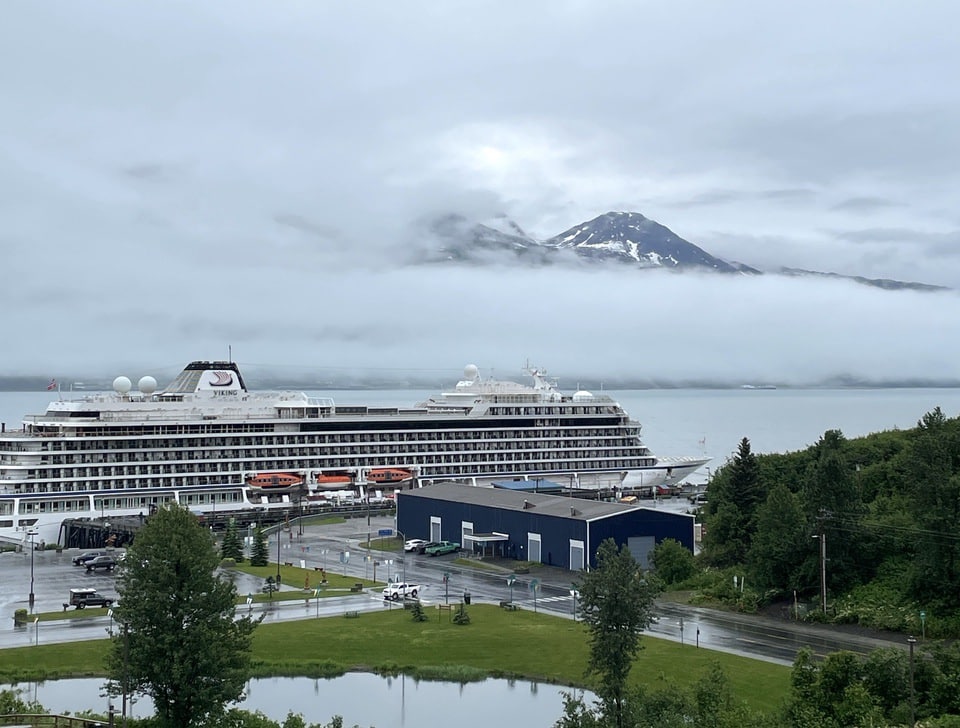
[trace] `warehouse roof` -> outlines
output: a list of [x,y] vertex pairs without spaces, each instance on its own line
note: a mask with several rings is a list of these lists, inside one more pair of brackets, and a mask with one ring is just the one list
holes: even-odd
[[639,510],[636,506],[537,493],[514,491],[496,488],[448,483],[441,483],[413,490],[398,491],[398,509],[405,498],[422,498],[517,510],[524,510],[543,515],[589,521],[612,517]]

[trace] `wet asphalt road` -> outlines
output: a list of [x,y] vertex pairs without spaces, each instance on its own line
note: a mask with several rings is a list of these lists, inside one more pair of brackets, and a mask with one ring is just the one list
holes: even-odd
[[[302,536],[297,526],[282,534],[279,545],[280,561],[384,582],[389,575],[426,586],[419,595],[426,605],[458,603],[466,590],[474,602],[498,602],[511,599],[525,608],[573,618],[574,598],[570,593],[574,574],[558,568],[545,567],[532,576],[518,575],[512,586],[507,583],[508,574],[467,567],[453,563],[453,556],[436,557],[366,551],[360,544],[393,526],[392,518],[372,517],[368,526],[367,519],[353,519],[340,524],[304,528]],[[658,621],[648,629],[647,634],[698,648],[719,650],[782,664],[791,664],[798,650],[809,645],[818,656],[845,649],[862,654],[878,647],[896,646],[907,649],[906,641],[894,636],[888,640],[843,633],[818,625],[806,625],[666,603],[658,605]],[[0,648],[102,638],[112,626],[108,617],[42,622],[15,629],[12,614],[16,608],[27,608],[31,579],[31,556],[28,552],[0,554]],[[72,566],[72,558],[82,551],[74,549],[58,554],[50,549],[33,553],[34,613],[60,611],[72,587],[94,587],[103,595],[116,596],[113,574],[98,572],[87,574],[83,568]],[[382,600],[379,588],[306,602],[301,600],[251,605],[250,614],[265,614],[265,622],[305,619],[335,615],[348,611],[375,611],[400,607]],[[234,571],[239,594],[258,592],[263,583],[260,579]],[[278,542],[271,536],[268,550],[274,563],[277,558]]]

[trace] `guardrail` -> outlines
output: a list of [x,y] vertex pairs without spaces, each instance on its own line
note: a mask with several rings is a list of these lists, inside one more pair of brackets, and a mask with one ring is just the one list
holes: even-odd
[[11,728],[107,728],[109,723],[94,719],[52,714],[7,714],[0,716],[0,726]]

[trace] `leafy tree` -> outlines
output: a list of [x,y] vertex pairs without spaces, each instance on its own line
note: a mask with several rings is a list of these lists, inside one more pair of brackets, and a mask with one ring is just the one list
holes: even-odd
[[221,559],[231,559],[238,563],[243,562],[243,552],[242,541],[236,523],[235,519],[231,518],[228,523],[221,546]]
[[909,665],[907,652],[897,648],[874,649],[867,657],[863,666],[863,678],[864,686],[875,699],[886,715],[890,715],[900,706],[909,701]]
[[24,701],[21,697],[21,690],[5,689],[0,690],[0,717],[7,714],[24,713],[42,713],[46,712],[40,704],[33,701]]
[[145,693],[152,698],[156,711],[156,724],[162,728],[185,728],[202,725],[222,715],[225,705],[238,699],[249,676],[251,636],[258,622],[246,617],[235,619],[235,584],[216,575],[219,558],[210,536],[189,511],[173,504],[158,510],[146,523],[129,549],[116,582],[120,599],[114,613],[122,628],[114,638],[108,658],[109,677],[130,692]]
[[652,561],[661,582],[667,585],[678,584],[695,575],[697,571],[695,558],[692,552],[674,539],[666,539],[656,545],[652,554]]
[[563,715],[554,724],[554,728],[602,728],[601,718],[585,703],[582,696],[573,693],[563,692]]
[[778,485],[771,490],[765,503],[758,507],[756,521],[757,526],[748,555],[748,562],[753,576],[761,587],[788,590],[798,586],[797,569],[809,549],[809,533],[799,503],[794,495],[784,485]]
[[614,539],[607,539],[600,544],[596,556],[596,568],[586,573],[576,586],[580,594],[580,608],[583,621],[587,626],[591,651],[587,671],[587,675],[596,675],[601,679],[596,691],[603,703],[605,713],[617,728],[623,728],[627,693],[627,681],[632,664],[639,650],[641,633],[652,622],[654,600],[660,590],[654,578],[645,578],[632,555],[625,545],[619,549]]
[[265,566],[269,564],[268,551],[268,546],[266,536],[261,527],[259,527],[255,529],[250,561],[251,566]]

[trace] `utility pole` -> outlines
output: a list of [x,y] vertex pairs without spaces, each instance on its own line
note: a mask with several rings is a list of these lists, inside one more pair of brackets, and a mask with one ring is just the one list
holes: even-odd
[[821,509],[818,518],[819,533],[813,536],[814,539],[819,539],[820,591],[821,610],[825,615],[827,610],[827,592],[826,569],[826,537],[824,524],[827,514],[825,510]]
[[821,609],[825,615],[827,611],[827,592],[826,569],[826,535],[823,528],[823,524],[821,520],[820,545],[820,568],[821,600]]
[[908,637],[909,651],[910,679],[910,700],[911,726],[916,726],[915,713],[915,698],[914,675],[914,647],[916,643],[916,639],[912,635]]

